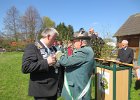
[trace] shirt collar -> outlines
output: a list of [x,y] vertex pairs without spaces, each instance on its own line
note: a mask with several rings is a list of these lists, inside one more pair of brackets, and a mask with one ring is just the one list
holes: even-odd
[[46,47],[49,54],[51,52],[49,48],[47,46],[43,41],[43,39],[40,39],[40,41],[45,47],[45,49]]
[[124,48],[122,49],[125,50],[128,48],[126,47]]

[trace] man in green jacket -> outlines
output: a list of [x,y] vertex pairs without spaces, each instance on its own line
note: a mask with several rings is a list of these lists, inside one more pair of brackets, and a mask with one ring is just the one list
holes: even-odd
[[90,36],[89,38],[88,33],[84,32],[85,33],[80,33],[76,35],[78,36],[73,39],[74,45],[75,50],[74,51],[73,55],[70,56],[64,55],[60,57],[59,62],[61,65],[65,67],[64,82],[64,84],[62,92],[62,97],[66,99],[64,100],[90,100],[91,98],[91,90],[90,88],[92,72],[94,67],[94,54],[92,49],[89,44],[90,44]]

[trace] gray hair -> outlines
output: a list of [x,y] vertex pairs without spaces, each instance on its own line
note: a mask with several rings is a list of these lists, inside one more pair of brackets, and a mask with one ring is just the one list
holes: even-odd
[[128,45],[128,41],[126,40],[122,40],[122,43],[124,43]]
[[45,28],[43,32],[41,34],[42,37],[45,37],[49,35],[53,36],[53,35],[57,34],[58,37],[59,35],[59,34],[57,30],[53,28]]

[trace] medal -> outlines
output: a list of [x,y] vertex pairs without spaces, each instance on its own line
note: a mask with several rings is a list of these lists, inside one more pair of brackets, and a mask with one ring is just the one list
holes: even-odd
[[55,73],[58,74],[58,68],[55,68]]

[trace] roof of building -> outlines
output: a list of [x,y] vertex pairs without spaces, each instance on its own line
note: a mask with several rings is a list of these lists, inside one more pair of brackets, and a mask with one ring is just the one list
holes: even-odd
[[114,37],[124,36],[131,35],[136,35],[140,34],[140,13],[136,13],[138,14],[131,15],[128,19],[119,29],[114,35]]

